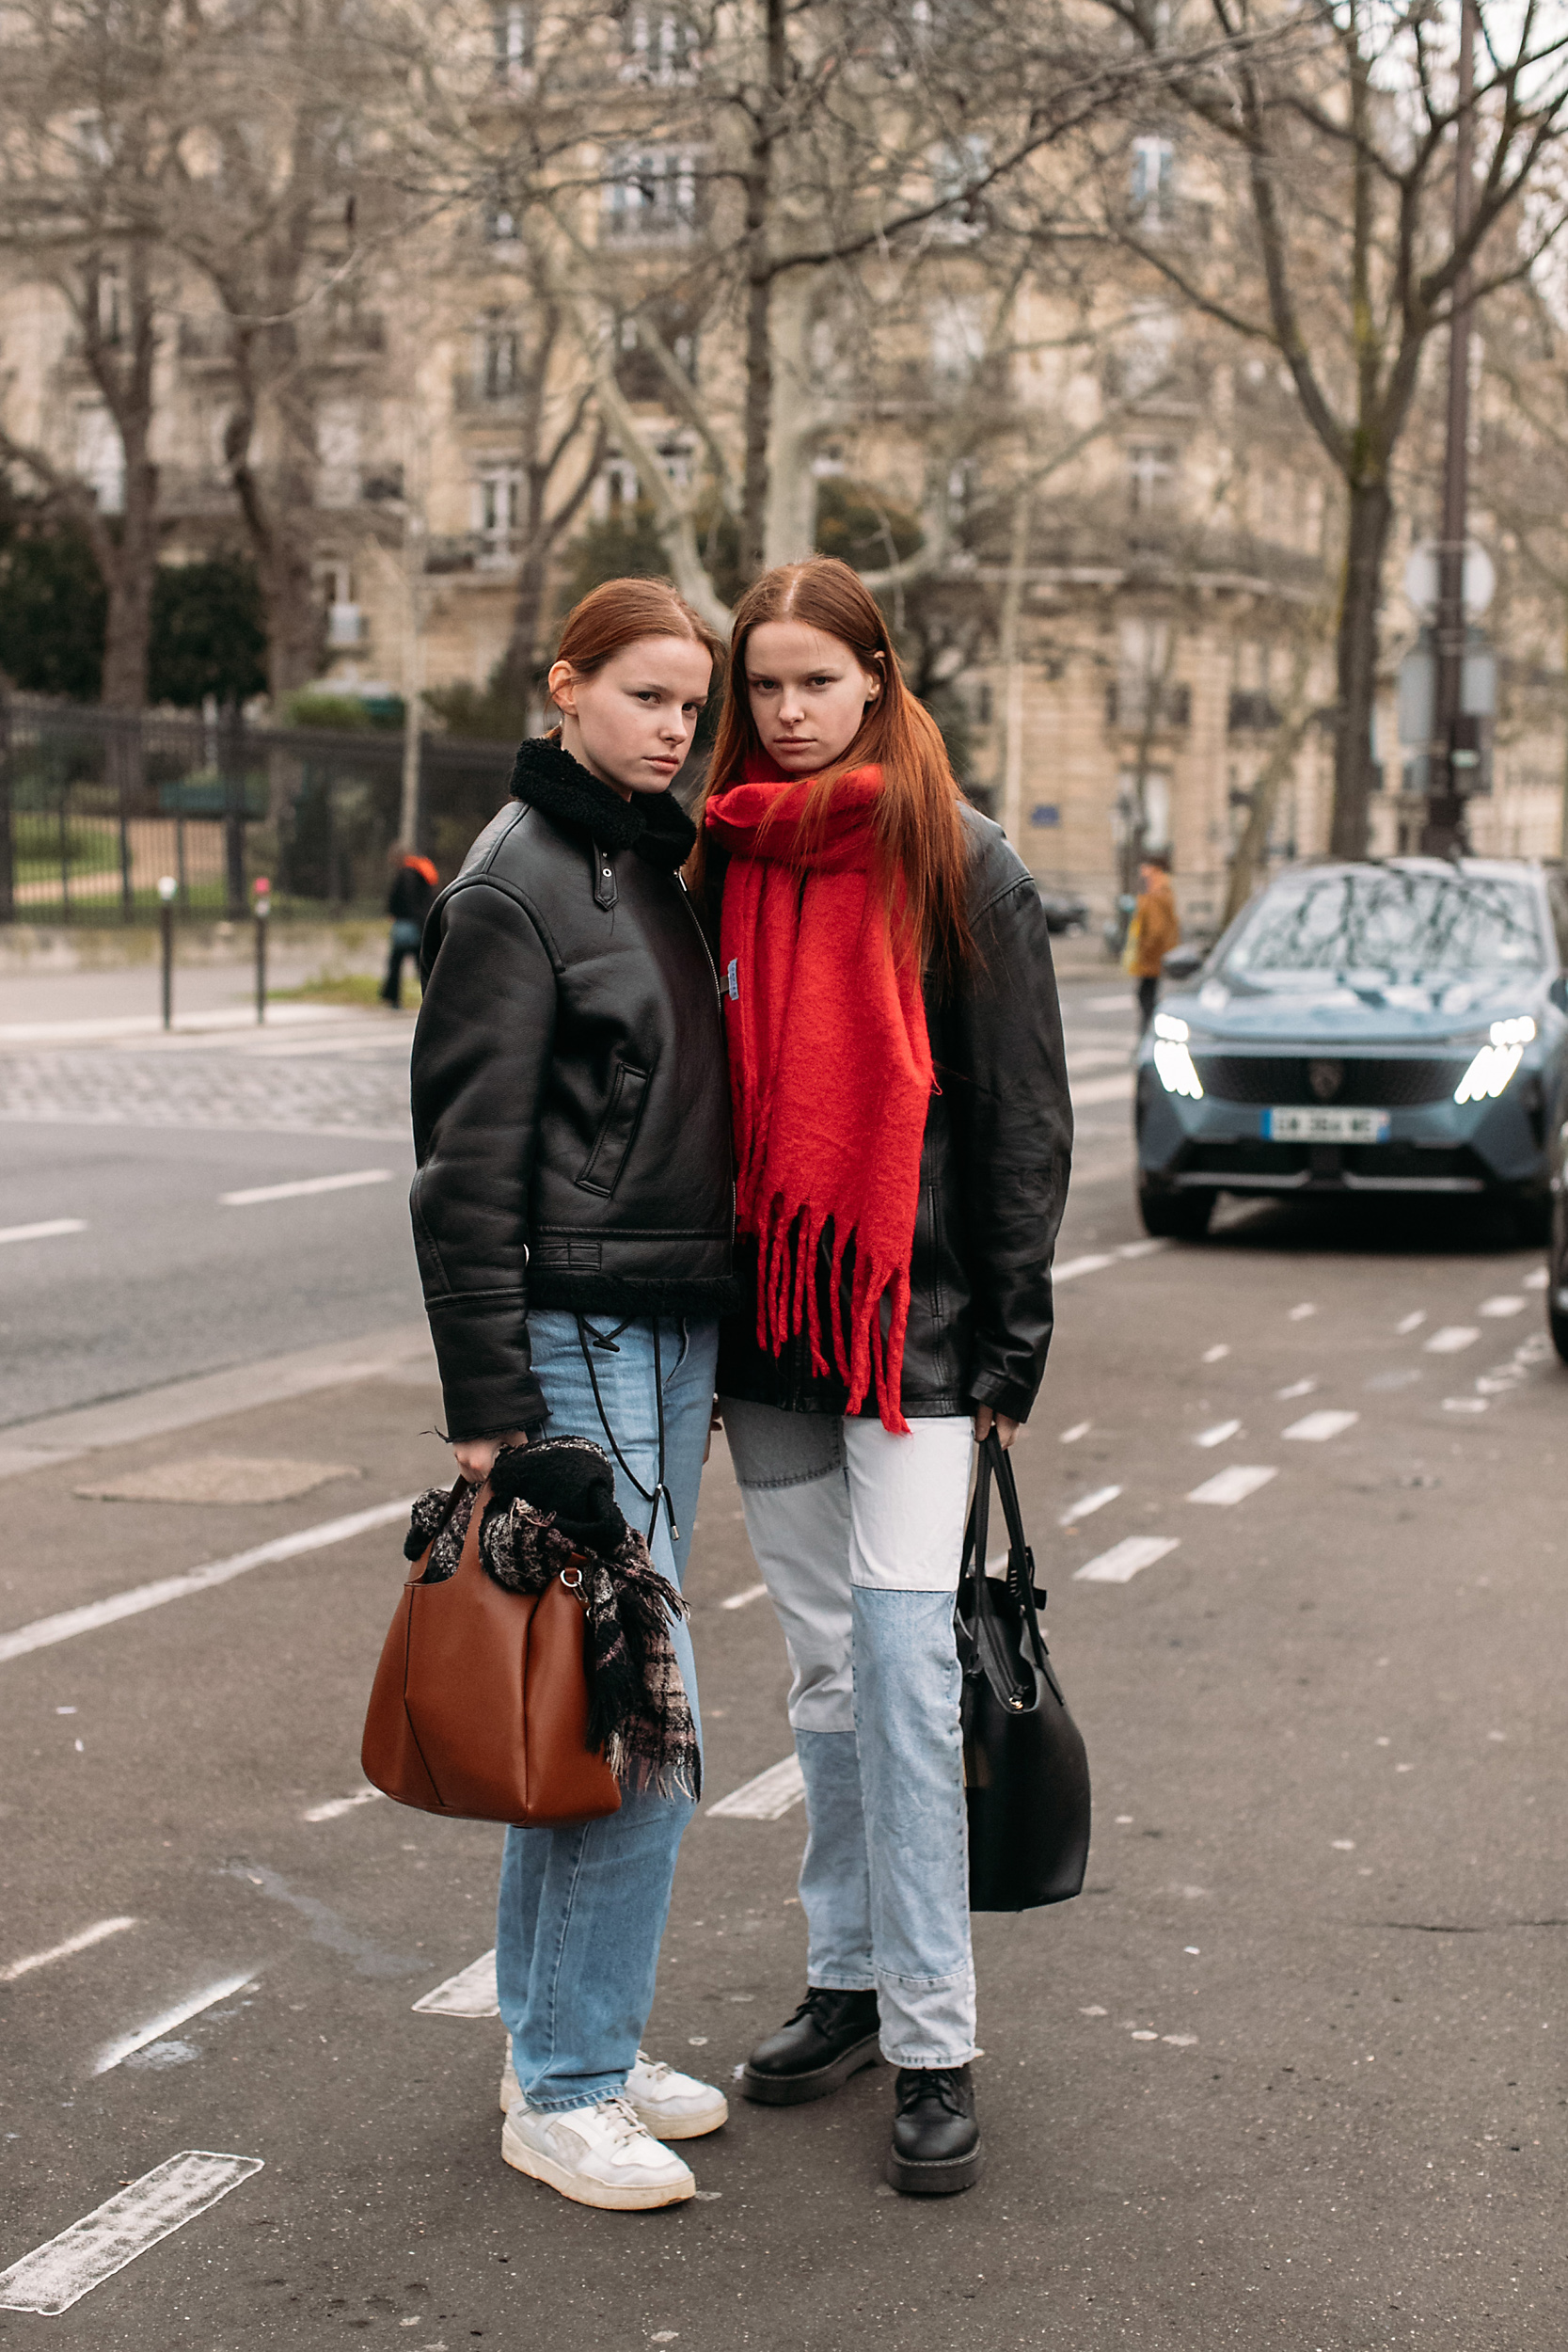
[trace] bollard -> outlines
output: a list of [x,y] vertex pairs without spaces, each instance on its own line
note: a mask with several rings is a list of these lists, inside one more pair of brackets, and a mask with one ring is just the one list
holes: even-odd
[[266,998],[266,946],[268,923],[271,909],[270,882],[266,877],[258,877],[253,883],[255,932],[256,999],[257,1023],[264,1025]]
[[179,885],[175,877],[166,875],[159,880],[162,970],[162,1026],[166,1031],[171,1030],[174,945],[174,902]]

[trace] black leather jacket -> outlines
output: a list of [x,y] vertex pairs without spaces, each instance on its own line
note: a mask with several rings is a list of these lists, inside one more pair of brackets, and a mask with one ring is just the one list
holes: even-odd
[[475,842],[458,877],[435,901],[420,950],[424,987],[411,1069],[417,1172],[410,1200],[421,1279],[443,1386],[449,1437],[459,1441],[540,1424],[546,1415],[531,1363],[526,1313],[531,1306],[629,1314],[717,1314],[732,1302],[733,1182],[726,1073],[714,967],[677,870],[695,838],[689,820],[669,794],[623,801],[547,739],[521,747],[511,803]]
[[[970,844],[969,912],[978,951],[974,964],[950,986],[928,974],[924,995],[936,1077],[924,1136],[901,1391],[902,1411],[911,1420],[961,1414],[983,1403],[1019,1421],[1027,1417],[1041,1383],[1053,1326],[1052,1259],[1069,1174],[1072,1123],[1057,994],[1047,925],[1037,886],[999,828],[966,806],[963,816]],[[847,1393],[840,1379],[813,1375],[804,1339],[789,1342],[776,1360],[755,1339],[755,1248],[743,1238],[737,1267],[747,1286],[748,1303],[723,1326],[718,1380],[719,1393],[794,1410],[843,1414]],[[825,1246],[817,1266],[825,1319],[830,1313],[831,1249]],[[721,903],[723,867],[716,858],[710,865],[710,898]],[[845,1302],[853,1269],[846,1264],[842,1278]]]

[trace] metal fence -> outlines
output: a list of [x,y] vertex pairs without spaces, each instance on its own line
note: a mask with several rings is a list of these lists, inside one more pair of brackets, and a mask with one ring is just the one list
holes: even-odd
[[[0,922],[95,925],[151,919],[158,912],[160,877],[175,878],[177,911],[191,917],[237,918],[246,909],[252,879],[266,874],[278,914],[379,914],[387,897],[388,850],[399,835],[404,741],[398,733],[251,726],[233,713],[214,720],[121,713],[12,694],[0,699]],[[417,846],[450,878],[475,835],[504,801],[514,751],[504,743],[428,736],[421,739]]]

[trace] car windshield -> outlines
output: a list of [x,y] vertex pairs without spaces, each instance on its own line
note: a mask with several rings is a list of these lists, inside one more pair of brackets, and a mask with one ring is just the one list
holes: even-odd
[[1413,981],[1472,977],[1479,972],[1539,969],[1546,958],[1533,893],[1527,883],[1460,874],[1386,869],[1335,871],[1281,881],[1261,898],[1226,959],[1226,975],[1266,986],[1324,978]]

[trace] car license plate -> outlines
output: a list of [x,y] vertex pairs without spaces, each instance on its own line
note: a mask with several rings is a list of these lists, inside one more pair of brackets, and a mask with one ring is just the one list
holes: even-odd
[[1376,1144],[1389,1140],[1392,1116],[1385,1110],[1313,1107],[1271,1107],[1261,1113],[1261,1136],[1272,1141],[1289,1142]]

